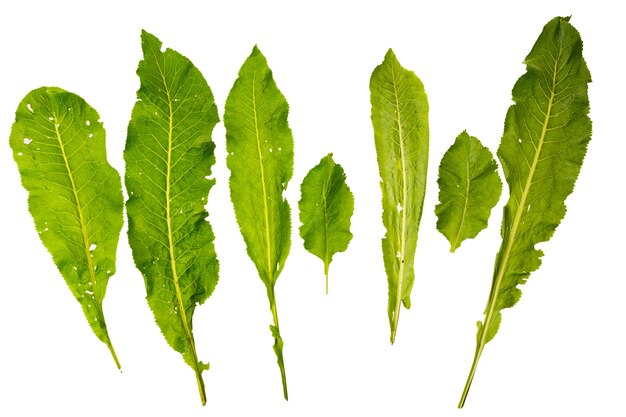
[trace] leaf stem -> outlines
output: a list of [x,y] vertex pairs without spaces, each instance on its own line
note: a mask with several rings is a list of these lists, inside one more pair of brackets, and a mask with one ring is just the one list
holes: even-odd
[[277,356],[277,360],[280,370],[284,396],[285,400],[288,400],[288,393],[284,361],[283,356],[283,341],[280,332],[277,310],[273,286],[272,288],[268,288],[268,296],[270,303],[270,308],[273,318],[273,326],[270,326],[275,342],[273,348]]
[[[469,375],[462,393],[462,395],[458,405],[459,409],[463,408],[473,380],[477,365],[482,354],[485,344],[478,342],[476,349],[475,355],[473,361]],[[483,334],[485,330],[484,327],[482,327],[480,340],[483,339]]]
[[326,282],[325,291],[326,289],[326,295],[328,295],[328,286],[329,288],[328,281],[328,276],[329,264],[327,260],[325,260],[324,266],[324,270]]
[[113,346],[109,339],[109,341],[105,343],[109,349],[112,356],[118,369],[121,370],[121,365],[119,361]]
[[[199,393],[201,399],[201,403],[204,407],[206,404],[206,392],[204,382],[201,373],[202,371],[199,366],[197,361],[197,357],[195,357],[196,361],[196,363],[194,369],[196,377]],[[195,350],[194,348],[194,352],[195,354]]]
[[398,323],[400,311],[400,306],[401,298],[397,296],[394,312],[395,312],[392,317],[390,342],[393,346],[395,339]]

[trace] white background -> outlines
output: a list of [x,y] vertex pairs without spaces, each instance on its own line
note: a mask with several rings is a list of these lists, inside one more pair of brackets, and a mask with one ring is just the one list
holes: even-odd
[[[3,2],[0,8],[0,193],[0,255],[2,262],[0,297],[0,415],[135,416],[323,416],[391,415],[454,416],[625,416],[626,380],[624,226],[624,43],[623,14],[600,1],[450,2],[317,2],[232,1],[210,2],[125,2],[119,6],[103,2]],[[276,287],[290,398],[284,402],[269,327],[271,316],[266,295],[238,231],[228,193],[223,123],[215,128],[217,184],[211,192],[208,205],[220,263],[220,281],[213,296],[195,311],[194,328],[200,359],[210,361],[212,369],[204,374],[209,404],[200,406],[193,372],[162,338],[146,302],[143,279],[133,265],[124,227],[118,249],[118,272],[110,281],[104,307],[110,334],[124,369],[117,371],[106,347],[96,339],[36,233],[8,142],[15,109],[24,95],[40,85],[55,85],[79,94],[99,112],[106,127],[109,162],[122,173],[126,128],[139,83],[135,71],[141,56],[139,32],[143,27],[192,60],[210,82],[220,114],[240,65],[257,43],[267,58],[279,86],[290,103],[289,122],[295,138],[295,171],[287,193],[294,219],[291,253]],[[435,230],[436,176],[440,158],[463,128],[496,151],[515,80],[526,71],[522,63],[546,22],[556,15],[571,15],[584,40],[584,54],[594,79],[589,89],[594,134],[575,191],[567,201],[568,214],[545,250],[543,266],[530,277],[519,305],[505,312],[499,335],[485,349],[465,410],[455,410],[474,352],[476,326],[487,299],[506,191],[492,215],[489,228],[451,255],[445,238]],[[395,346],[388,344],[387,285],[381,254],[381,198],[370,117],[368,77],[392,46],[403,66],[415,71],[425,84],[430,104],[431,148],[428,185],[415,263],[416,275],[411,310],[402,310]],[[324,296],[323,263],[305,250],[297,231],[297,204],[302,177],[322,156],[331,151],[344,167],[355,196],[354,238],[347,252],[336,256],[330,270],[330,295]]]

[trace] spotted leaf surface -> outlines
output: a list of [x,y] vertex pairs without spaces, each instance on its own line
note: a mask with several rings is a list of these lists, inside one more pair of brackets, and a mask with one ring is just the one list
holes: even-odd
[[108,334],[103,312],[103,301],[109,279],[115,272],[117,246],[122,225],[123,199],[119,174],[109,164],[106,158],[105,132],[98,113],[79,96],[55,87],[43,87],[32,91],[19,104],[10,138],[10,144],[20,173],[23,186],[28,192],[28,205],[38,233],[71,291],[80,304],[93,331],[100,340],[107,345],[118,367],[119,363]]
[[196,306],[203,303],[212,293],[218,281],[218,262],[213,242],[214,236],[205,207],[209,192],[215,181],[211,176],[211,169],[215,161],[212,131],[219,119],[211,90],[199,70],[185,57],[170,48],[162,50],[160,41],[154,36],[144,31],[142,35],[142,46],[144,57],[137,70],[141,83],[129,125],[125,152],[126,170],[125,180],[129,196],[126,206],[129,220],[128,236],[135,263],[145,279],[148,303],[165,338],[172,348],[181,353],[186,363],[194,370],[202,403],[206,402],[202,371],[208,369],[208,364],[199,361],[193,334],[192,319]]

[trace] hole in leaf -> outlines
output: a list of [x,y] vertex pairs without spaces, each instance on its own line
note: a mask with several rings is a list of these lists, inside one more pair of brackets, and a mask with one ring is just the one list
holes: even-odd
[[27,145],[31,143],[32,141],[32,139],[28,138],[24,138],[24,144]]
[[32,107],[30,103],[27,104],[27,109],[32,113],[34,112]]

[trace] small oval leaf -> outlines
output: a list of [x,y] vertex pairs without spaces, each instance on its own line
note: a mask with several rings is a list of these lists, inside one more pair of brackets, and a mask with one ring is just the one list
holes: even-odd
[[346,182],[346,176],[342,167],[333,160],[332,154],[328,154],[313,168],[306,175],[301,186],[301,198],[299,202],[300,220],[302,224],[299,230],[306,249],[324,262],[324,270],[326,278],[326,294],[328,294],[328,270],[334,254],[346,250],[352,237],[350,230],[350,222],[354,209],[354,197]]
[[464,131],[456,138],[455,142],[444,155],[439,166],[439,203],[434,210],[438,218],[437,228],[448,240],[451,246],[450,251],[454,252],[465,239],[476,237],[479,232],[487,227],[491,211],[500,198],[502,188],[502,184],[497,171],[497,164],[488,148],[484,147],[479,140]]

